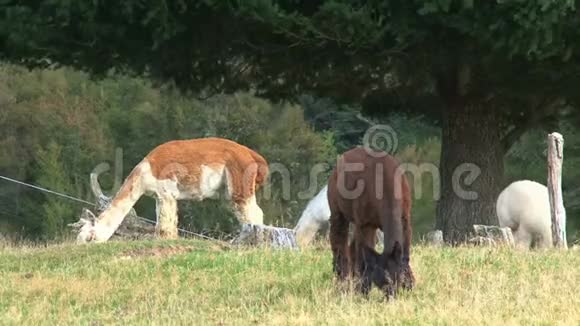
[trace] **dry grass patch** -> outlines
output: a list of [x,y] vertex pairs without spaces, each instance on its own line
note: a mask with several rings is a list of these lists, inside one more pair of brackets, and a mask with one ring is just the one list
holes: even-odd
[[[144,241],[85,246],[65,245],[46,248],[12,248],[0,252],[0,321],[11,324],[128,324],[271,325],[428,324],[457,325],[546,324],[578,325],[580,321],[580,297],[576,293],[580,278],[580,256],[578,251],[519,252],[504,248],[434,248],[419,246],[413,248],[412,264],[418,279],[417,287],[412,292],[403,294],[395,301],[386,303],[376,288],[368,300],[338,289],[333,279],[330,250],[321,248],[299,252],[259,249],[227,250],[205,241]],[[110,263],[122,256],[132,257],[123,263]]]

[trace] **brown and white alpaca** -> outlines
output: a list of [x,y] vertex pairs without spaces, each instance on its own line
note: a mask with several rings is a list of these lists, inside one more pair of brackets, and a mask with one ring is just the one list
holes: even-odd
[[227,139],[217,138],[202,138],[198,139],[169,141],[155,148],[137,164],[126,179],[113,199],[111,205],[94,220],[83,219],[78,223],[81,227],[77,238],[78,242],[103,242],[108,240],[119,226],[127,214],[142,195],[154,196],[156,200],[157,221],[156,234],[163,238],[177,238],[177,200],[192,200],[199,201],[209,198],[218,198],[223,188],[226,200],[230,202],[234,213],[241,223],[263,224],[263,213],[256,200],[256,191],[266,180],[268,173],[268,164],[262,156],[247,147]]

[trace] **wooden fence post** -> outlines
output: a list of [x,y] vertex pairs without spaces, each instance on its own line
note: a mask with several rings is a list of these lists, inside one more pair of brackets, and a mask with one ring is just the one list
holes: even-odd
[[563,147],[564,143],[563,136],[560,134],[555,132],[548,135],[548,153],[547,157],[548,165],[548,176],[547,185],[551,210],[552,231],[553,243],[555,247],[567,248],[566,235],[566,215],[565,208],[563,204],[563,199],[561,185],[561,177],[563,158]]

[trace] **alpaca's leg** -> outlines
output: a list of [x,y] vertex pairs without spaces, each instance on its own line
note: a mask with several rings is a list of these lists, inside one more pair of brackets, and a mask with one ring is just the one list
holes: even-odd
[[380,230],[380,229],[370,227],[366,227],[368,228],[363,229],[362,233],[364,241],[364,243],[367,247],[375,249],[377,245],[377,240],[379,237],[378,232],[380,232],[381,237],[383,234]]
[[352,274],[356,278],[360,278],[364,272],[365,266],[363,256],[363,247],[365,242],[362,233],[363,231],[358,226],[354,225],[353,230],[353,238],[349,247],[349,260],[350,270]]
[[263,225],[263,213],[262,209],[258,206],[255,195],[252,195],[251,197],[245,200],[239,200],[233,204],[234,213],[239,221],[243,223],[258,225]]
[[354,242],[356,250],[355,255],[355,260],[357,264],[357,273],[360,280],[357,284],[356,290],[361,292],[365,297],[370,292],[373,273],[378,268],[382,267],[377,265],[378,263],[377,258],[373,254],[376,242],[376,228],[369,227],[359,230],[355,229],[355,242]]
[[552,247],[553,245],[552,231],[551,228],[548,228],[538,236],[537,245],[538,249],[547,249]]
[[372,276],[376,262],[376,257],[371,257],[368,253],[369,249],[364,247],[360,240],[355,237],[350,246],[349,258],[351,259],[351,272],[354,277],[354,290],[361,293],[365,296],[367,296],[371,288]]
[[157,206],[156,208],[158,216],[157,215],[156,235],[161,238],[168,239],[174,239],[178,238],[177,225],[178,225],[177,204],[177,200],[169,196],[161,196],[157,198]]
[[251,166],[246,169],[240,174],[234,174],[227,171],[227,196],[231,202],[233,207],[233,211],[237,219],[242,223],[258,225],[263,225],[263,210],[258,206],[255,194],[256,186],[257,166]]
[[346,279],[349,270],[347,253],[346,251],[351,249],[348,246],[348,233],[349,223],[342,215],[335,213],[330,216],[330,242],[333,255],[333,270],[338,276],[340,280]]
[[520,226],[517,231],[513,234],[515,243],[517,248],[529,250],[532,243],[533,238],[531,234],[526,230],[525,230]]

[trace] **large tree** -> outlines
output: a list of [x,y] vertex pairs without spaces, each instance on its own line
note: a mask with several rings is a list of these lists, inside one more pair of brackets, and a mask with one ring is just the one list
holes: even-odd
[[[172,80],[180,88],[204,95],[248,89],[270,98],[293,99],[297,94],[310,93],[360,105],[369,113],[404,110],[429,114],[441,122],[443,141],[441,161],[441,195],[437,215],[437,227],[443,230],[448,242],[463,241],[474,223],[496,224],[494,201],[503,184],[503,155],[522,133],[531,128],[543,126],[577,110],[580,58],[577,54],[580,20],[572,0],[400,0],[396,1],[316,0],[126,0],[121,2],[110,0],[80,1],[58,0],[16,1],[0,0],[0,58],[32,65],[66,64],[103,74],[112,67],[128,72],[143,73],[162,81]],[[477,198],[465,198],[456,192],[454,173],[464,162],[476,165],[481,172],[468,189],[477,193]]]

